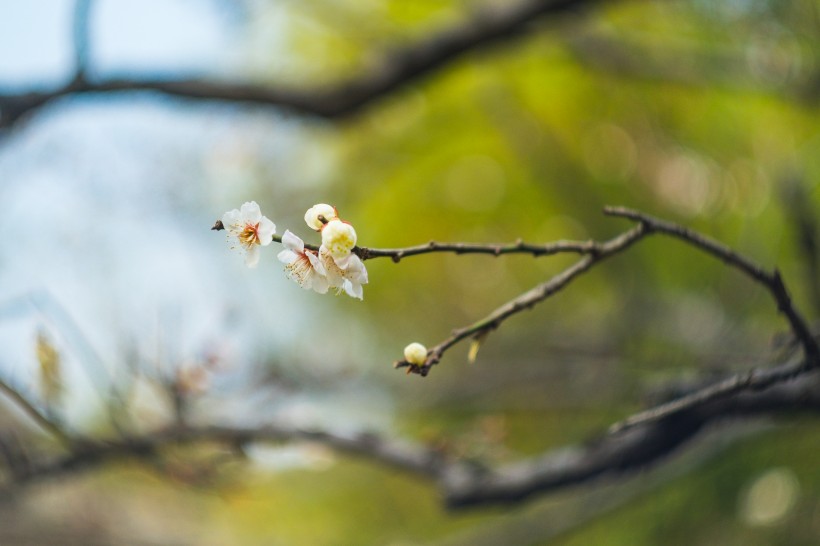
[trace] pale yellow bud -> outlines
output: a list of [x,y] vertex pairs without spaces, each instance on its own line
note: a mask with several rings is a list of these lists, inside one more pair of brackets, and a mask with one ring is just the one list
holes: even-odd
[[408,363],[416,365],[423,365],[427,359],[427,348],[423,345],[417,342],[413,342],[405,347],[404,352],[405,359]]
[[324,225],[333,219],[338,219],[338,214],[335,208],[328,204],[317,204],[307,210],[304,217],[306,224],[312,229],[316,231],[320,231]]
[[[322,228],[322,245],[331,256],[338,262],[347,258],[356,244],[357,238],[355,230],[351,225],[334,218]],[[339,266],[344,268],[344,265]]]

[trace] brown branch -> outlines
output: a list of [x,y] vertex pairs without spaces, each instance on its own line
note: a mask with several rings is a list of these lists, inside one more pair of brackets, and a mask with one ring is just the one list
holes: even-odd
[[327,89],[317,90],[284,89],[250,84],[234,84],[196,80],[177,80],[123,79],[88,82],[82,77],[76,77],[66,86],[48,92],[0,95],[0,127],[11,125],[25,114],[64,96],[87,93],[111,93],[127,91],[151,91],[192,100],[216,100],[281,107],[303,114],[333,119],[352,116],[379,99],[421,79],[471,51],[521,35],[531,29],[530,23],[539,18],[558,15],[596,3],[599,0],[525,0],[512,7],[479,13],[468,21],[389,55],[377,70]]
[[[636,228],[604,243],[570,243],[569,249],[559,245],[564,251],[568,250],[587,253],[585,257],[549,280],[499,307],[486,317],[469,326],[457,329],[446,339],[429,349],[426,361],[420,365],[411,363],[404,359],[394,362],[394,368],[407,368],[408,372],[426,376],[447,350],[466,338],[480,340],[508,318],[543,301],[566,286],[569,282],[605,258],[622,251],[644,236],[653,233],[662,233],[680,239],[734,267],[765,286],[776,301],[779,311],[785,315],[795,335],[802,345],[806,356],[804,365],[808,370],[820,366],[820,349],[806,322],[792,304],[791,299],[778,271],[770,272],[724,245],[685,227],[622,207],[605,207],[604,214],[627,218],[638,222]],[[715,392],[713,396],[721,396],[742,388],[751,388],[743,381],[751,381],[750,376],[737,377],[738,384],[728,382]],[[792,377],[787,375],[766,385]],[[401,250],[393,250],[394,256],[400,256]],[[753,381],[765,381],[759,375]],[[411,248],[422,251],[424,246]],[[515,245],[506,248],[516,249]]]
[[426,376],[432,367],[437,364],[448,349],[466,338],[478,338],[497,328],[502,322],[514,315],[531,308],[561,290],[573,280],[604,259],[623,251],[646,235],[647,231],[641,223],[634,228],[606,242],[587,242],[573,251],[583,250],[586,254],[583,258],[549,280],[535,287],[498,308],[482,319],[469,326],[454,330],[450,336],[440,343],[429,349],[426,362],[422,365],[411,364],[404,359],[394,363],[395,368],[408,368],[408,372]]
[[820,348],[805,320],[794,307],[778,269],[770,272],[724,245],[716,241],[685,227],[650,216],[637,211],[621,207],[605,207],[604,214],[627,218],[638,222],[652,232],[662,233],[679,239],[719,259],[742,272],[768,289],[776,303],[779,311],[784,314],[793,332],[802,345],[806,356],[805,363],[806,368],[814,368],[820,366]]
[[353,250],[363,260],[389,256],[396,263],[406,257],[432,253],[477,254],[487,254],[495,256],[506,254],[529,254],[535,257],[545,256],[563,253],[589,254],[595,251],[595,241],[573,241],[563,240],[545,244],[529,244],[520,240],[513,243],[482,244],[472,243],[445,243],[433,241],[422,245],[401,248],[385,249],[358,247]]

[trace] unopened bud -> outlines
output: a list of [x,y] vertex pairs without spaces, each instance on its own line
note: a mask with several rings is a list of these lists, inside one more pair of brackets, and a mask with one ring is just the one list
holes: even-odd
[[345,259],[349,256],[357,241],[356,232],[352,225],[346,223],[338,219],[335,219],[328,222],[322,229],[322,245],[333,258],[337,261]]
[[335,207],[328,204],[316,204],[307,210],[304,217],[305,221],[310,228],[316,231],[320,231],[324,225],[328,223],[330,220],[339,218]]
[[404,352],[405,359],[408,363],[421,366],[426,362],[428,350],[425,346],[417,342],[413,342],[405,347]]

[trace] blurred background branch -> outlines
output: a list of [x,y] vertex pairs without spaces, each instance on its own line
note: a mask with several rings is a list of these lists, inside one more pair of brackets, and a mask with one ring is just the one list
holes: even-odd
[[92,7],[92,0],[78,0],[74,27],[75,49],[77,72],[67,85],[49,92],[34,92],[19,94],[0,94],[0,127],[9,127],[26,114],[66,96],[88,93],[113,93],[133,91],[157,92],[185,99],[223,101],[279,107],[298,113],[334,119],[355,115],[363,108],[443,67],[471,51],[516,37],[530,30],[536,20],[560,15],[595,4],[599,0],[526,0],[503,6],[488,7],[472,15],[466,22],[407,47],[388,53],[378,69],[327,89],[293,89],[199,80],[181,80],[119,79],[91,81],[87,77],[89,44],[88,23]]

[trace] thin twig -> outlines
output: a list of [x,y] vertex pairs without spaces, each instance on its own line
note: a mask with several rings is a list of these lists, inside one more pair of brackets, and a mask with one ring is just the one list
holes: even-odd
[[784,314],[794,334],[800,342],[806,355],[805,366],[810,369],[820,366],[820,348],[807,323],[793,305],[779,271],[775,269],[770,272],[747,258],[735,252],[725,245],[687,228],[631,209],[620,207],[606,207],[603,212],[608,215],[627,218],[647,227],[649,231],[661,233],[674,237],[718,258],[727,264],[739,270],[768,289],[776,303],[779,311]]
[[66,446],[70,446],[74,444],[74,440],[56,423],[47,417],[42,412],[38,410],[34,403],[28,400],[19,390],[12,387],[4,380],[0,379],[0,391],[4,392],[15,404],[39,426]]
[[529,309],[561,290],[577,277],[588,270],[593,266],[606,258],[623,251],[647,234],[645,227],[640,225],[605,242],[593,242],[583,243],[586,254],[583,258],[550,279],[501,306],[482,319],[469,326],[454,330],[448,338],[428,350],[427,361],[422,365],[412,364],[403,359],[394,363],[395,368],[408,368],[408,372],[426,376],[432,367],[439,362],[446,351],[459,342],[470,337],[475,338],[486,334],[495,329],[505,320],[516,314]]
[[431,241],[426,244],[402,248],[388,249],[381,249],[358,247],[353,251],[363,260],[384,257],[389,257],[397,264],[402,258],[431,253],[478,254],[487,254],[495,256],[506,254],[529,254],[535,257],[551,255],[562,253],[589,254],[595,250],[595,241],[573,241],[563,240],[545,244],[530,244],[519,240],[513,243],[482,244],[474,243],[446,243]]

